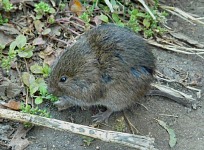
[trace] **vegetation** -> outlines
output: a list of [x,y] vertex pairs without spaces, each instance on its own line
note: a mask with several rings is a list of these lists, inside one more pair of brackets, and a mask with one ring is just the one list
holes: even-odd
[[[160,12],[158,6],[158,1],[155,0],[155,4],[150,7],[151,11],[156,18],[155,20],[145,9],[141,9],[137,3],[119,0],[112,0],[110,5],[106,4],[105,1],[101,1],[97,0],[91,1],[70,1],[70,4],[62,3],[56,4],[45,2],[33,3],[32,7],[18,3],[13,4],[8,0],[0,0],[0,10],[3,10],[0,15],[0,26],[3,26],[7,23],[10,27],[3,27],[7,30],[14,33],[8,34],[12,40],[5,43],[0,43],[0,67],[5,70],[9,78],[12,77],[11,70],[17,71],[21,79],[13,82],[23,83],[27,95],[21,95],[21,99],[24,103],[20,109],[27,113],[41,115],[47,117],[49,116],[46,110],[40,109],[39,105],[45,100],[53,102],[58,98],[48,93],[46,79],[51,71],[50,66],[51,62],[62,46],[64,50],[68,44],[64,45],[70,37],[75,37],[96,25],[104,23],[113,23],[119,26],[127,27],[141,34],[146,38],[153,38],[164,33],[165,29],[160,24],[164,22],[167,15],[165,12]],[[124,130],[124,124],[119,122],[115,127],[118,131]],[[22,6],[30,13],[26,14],[22,13]],[[84,139],[85,143],[90,144],[92,140],[88,139]],[[19,13],[17,20],[14,13]],[[32,105],[28,104],[28,99],[30,99]],[[70,9],[67,11],[68,6]]]

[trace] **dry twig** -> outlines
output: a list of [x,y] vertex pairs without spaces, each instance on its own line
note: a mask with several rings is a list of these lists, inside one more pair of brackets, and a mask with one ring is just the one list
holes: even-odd
[[156,150],[153,145],[154,143],[154,139],[146,136],[135,135],[127,133],[117,132],[113,131],[109,131],[95,128],[83,125],[76,124],[59,120],[55,119],[47,118],[35,115],[28,114],[10,110],[0,108],[0,118],[3,118],[21,122],[27,122],[40,126],[42,126],[54,129],[63,131],[67,131],[78,134],[88,136],[102,140],[106,142],[112,142],[122,144],[127,146],[136,148],[142,150]]
[[147,95],[155,95],[164,96],[170,98],[172,100],[173,100],[178,103],[190,108],[196,109],[197,106],[196,101],[197,103],[196,99],[193,98],[192,95],[189,95],[182,92],[174,89],[170,87],[164,85],[153,83],[150,85],[154,87],[159,90],[155,90],[149,91],[151,92]]
[[109,0],[104,0],[106,4],[109,8],[112,14],[114,11],[114,10],[112,6],[112,5]]
[[204,49],[192,48],[181,46],[177,45],[170,43],[172,44],[163,44],[163,43],[161,44],[152,40],[149,40],[148,43],[155,46],[165,49],[180,53],[185,54],[192,55],[196,55],[202,58],[203,60],[204,58],[202,55],[203,53],[204,55]]
[[192,22],[194,22],[204,25],[204,22],[202,21],[198,18],[196,18],[187,13],[180,9],[175,7],[166,6],[164,5],[160,5],[161,8],[175,15],[176,15],[181,18],[193,24],[195,24]]
[[138,0],[143,6],[151,16],[155,21],[156,19],[156,18],[152,12],[150,11],[149,7],[145,4],[144,0]]

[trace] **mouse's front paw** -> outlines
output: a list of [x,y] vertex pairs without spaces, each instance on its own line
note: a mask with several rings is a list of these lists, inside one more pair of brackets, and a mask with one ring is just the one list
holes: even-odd
[[60,99],[53,104],[58,108],[59,111],[70,108],[71,107],[73,106],[71,105],[70,104],[65,98],[58,98]]
[[92,120],[94,121],[92,122],[101,123],[105,121],[105,123],[108,123],[108,120],[110,116],[113,112],[112,110],[108,109],[104,112],[100,112],[97,114],[91,117],[95,119]]

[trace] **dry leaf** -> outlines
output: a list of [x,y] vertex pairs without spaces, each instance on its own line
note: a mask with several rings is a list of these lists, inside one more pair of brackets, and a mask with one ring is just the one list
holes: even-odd
[[93,20],[95,22],[96,26],[100,25],[102,22],[102,21],[99,16],[95,16]]
[[46,42],[40,37],[37,38],[33,40],[33,45],[42,45],[46,43]]
[[53,26],[55,27],[51,27],[51,34],[49,35],[54,36],[60,36],[61,32],[61,28],[63,27],[60,26]]
[[83,15],[82,14],[84,10],[85,12],[85,9],[79,0],[71,0],[69,4],[70,8],[70,11],[77,14],[77,16]]
[[21,103],[20,102],[20,101],[9,100],[8,103],[2,104],[3,105],[11,109],[16,110],[20,110]]
[[12,98],[20,94],[21,90],[22,92],[22,87],[17,84],[18,83],[12,83],[10,80],[9,86],[8,86],[6,91],[6,95],[8,98]]
[[11,24],[5,24],[0,26],[0,31],[2,31],[6,34],[11,35],[18,35],[21,33]]
[[52,29],[49,28],[45,29],[42,33],[42,35],[47,35],[52,31],[50,30]]
[[12,83],[9,79],[5,78],[3,79],[5,80],[1,81],[0,86],[0,94],[1,96],[5,96],[9,98],[12,98],[16,96],[22,91],[22,87],[21,87],[16,83]]
[[45,57],[44,62],[44,63],[49,65],[50,67],[52,65],[55,59],[55,56],[53,55],[49,55]]
[[35,77],[31,74],[30,74],[27,72],[23,72],[22,75],[22,80],[25,85],[29,87],[31,82],[32,84],[35,80]]
[[9,80],[3,80],[2,82],[1,80],[0,89],[0,95],[2,96],[6,96],[6,92],[7,88],[9,85]]
[[54,45],[48,45],[44,51],[40,51],[40,53],[38,53],[39,57],[43,59],[45,59],[45,57],[51,55],[54,51],[52,47]]
[[174,130],[169,127],[166,123],[160,120],[157,120],[160,126],[161,126],[168,132],[170,140],[169,138],[169,145],[171,148],[175,146],[177,141],[177,140]]
[[9,150],[9,148],[8,144],[10,141],[9,135],[14,129],[11,125],[7,123],[8,124],[4,123],[3,124],[3,120],[2,123],[0,118],[0,142],[1,140],[0,145],[0,149],[3,150]]
[[9,144],[9,146],[11,146],[13,150],[15,149],[16,150],[24,150],[29,144],[30,143],[26,137],[25,139],[25,137],[27,133],[31,128],[26,129],[25,130],[24,125],[20,124],[12,139]]
[[35,65],[30,66],[30,69],[32,73],[37,74],[42,74],[43,72],[43,67],[37,64],[33,64]]
[[1,41],[0,39],[0,45],[7,45],[13,41],[14,40],[11,36],[7,35],[0,31],[0,37]]
[[51,65],[56,58],[63,52],[64,52],[64,49],[58,48],[55,52],[52,47],[48,46],[45,50],[40,52],[39,55],[43,60],[44,58],[44,63],[49,65],[50,67]]
[[34,23],[35,29],[39,32],[37,33],[41,33],[43,31],[44,23],[39,20],[35,20]]
[[54,52],[53,55],[48,55],[50,56],[45,57],[44,62],[45,63],[49,65],[50,65],[57,59],[59,55],[62,55],[60,54],[64,52],[64,49],[58,48],[56,52],[55,50],[55,54]]
[[174,37],[178,39],[186,42],[192,45],[194,45],[199,48],[204,48],[204,45],[201,43],[200,43],[197,41],[193,39],[192,39],[189,37],[181,33],[172,32],[172,34],[170,31],[170,34]]

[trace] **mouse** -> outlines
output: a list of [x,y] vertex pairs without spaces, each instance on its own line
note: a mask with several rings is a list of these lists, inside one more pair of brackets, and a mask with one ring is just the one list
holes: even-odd
[[100,122],[107,121],[110,116],[113,112],[121,111],[135,104],[136,103],[149,92],[156,66],[155,65],[155,58],[152,52],[153,46],[149,45],[145,40],[126,27],[122,27],[112,24],[108,24],[104,25],[101,25],[89,30],[79,37],[75,43],[70,47],[69,47],[56,59],[51,68],[51,72],[48,81],[48,91],[54,95],[59,97],[59,101],[55,102],[55,104],[60,110],[67,109],[70,105],[85,106],[92,106],[97,105],[106,107],[107,110],[99,113],[93,116],[95,122]]

